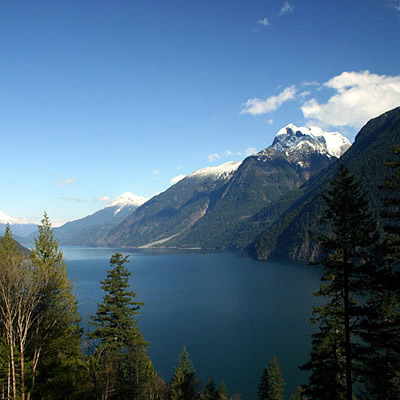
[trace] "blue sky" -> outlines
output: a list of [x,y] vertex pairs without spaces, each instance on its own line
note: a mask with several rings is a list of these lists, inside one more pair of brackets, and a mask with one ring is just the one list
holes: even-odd
[[181,0],[146,1],[132,0],[87,0],[11,1],[0,0],[0,122],[2,174],[0,180],[0,210],[9,216],[39,220],[45,209],[55,223],[80,218],[101,208],[111,199],[126,191],[148,198],[168,188],[173,178],[207,166],[243,159],[247,154],[268,147],[279,129],[291,122],[300,125],[314,125],[343,133],[351,140],[367,120],[400,105],[400,0],[263,0]]

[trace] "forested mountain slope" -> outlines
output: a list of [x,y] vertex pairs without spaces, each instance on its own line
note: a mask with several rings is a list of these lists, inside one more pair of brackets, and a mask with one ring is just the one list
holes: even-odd
[[152,246],[218,248],[242,248],[256,237],[258,230],[248,229],[245,237],[238,235],[238,229],[268,204],[277,200],[299,187],[316,172],[328,166],[350,146],[349,141],[337,132],[325,132],[318,128],[299,128],[291,124],[279,131],[272,145],[264,150],[247,158],[241,163],[228,163],[218,167],[209,167],[195,172],[173,186],[163,193],[153,198],[114,228],[102,244],[112,246]]
[[380,202],[381,192],[379,188],[392,173],[390,168],[383,165],[384,161],[393,159],[392,147],[400,144],[400,106],[368,122],[361,130],[357,136],[353,145],[343,156],[340,160],[313,177],[297,191],[291,195],[290,201],[280,201],[263,210],[257,218],[262,219],[262,215],[267,216],[270,212],[282,213],[275,223],[265,230],[249,248],[252,255],[260,259],[267,259],[271,257],[282,257],[306,261],[313,259],[319,254],[318,246],[309,233],[317,234],[321,233],[320,219],[323,207],[321,195],[326,189],[328,182],[336,173],[338,162],[345,164],[349,169],[361,182],[362,187],[368,197],[372,211],[378,216],[381,206]]

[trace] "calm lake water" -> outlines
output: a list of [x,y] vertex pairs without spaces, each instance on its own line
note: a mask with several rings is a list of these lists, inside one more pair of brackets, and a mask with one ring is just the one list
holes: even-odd
[[[140,309],[139,324],[145,339],[151,343],[149,352],[158,373],[168,382],[171,378],[183,345],[187,347],[199,378],[204,385],[211,375],[218,386],[222,380],[226,385],[230,394],[241,393],[244,399],[254,399],[262,371],[273,355],[277,356],[287,385],[285,392],[287,399],[298,385],[306,381],[305,375],[297,366],[307,361],[310,348],[310,325],[309,320],[315,300],[311,294],[318,289],[320,272],[312,267],[298,263],[268,262],[256,261],[242,255],[227,253],[205,253],[198,251],[186,251],[178,252],[162,250],[125,250],[119,250],[124,254],[130,254],[130,262],[127,266],[132,274],[130,282],[132,288],[138,295],[138,300],[146,304]],[[87,314],[94,314],[103,296],[99,281],[105,278],[111,255],[118,250],[63,247],[69,277],[75,282],[82,320],[86,319]]]

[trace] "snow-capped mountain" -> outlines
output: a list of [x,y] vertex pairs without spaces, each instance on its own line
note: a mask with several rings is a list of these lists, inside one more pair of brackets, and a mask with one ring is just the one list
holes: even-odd
[[288,155],[291,153],[296,152],[312,151],[332,157],[340,158],[351,145],[348,139],[338,132],[327,132],[318,127],[298,127],[293,124],[289,124],[278,132],[271,146],[269,146],[279,151],[284,152]]
[[160,195],[154,197],[112,229],[102,245],[117,246],[134,246],[221,247],[240,247],[245,241],[242,235],[248,235],[249,240],[255,239],[250,231],[240,228],[243,223],[261,210],[269,203],[281,198],[303,184],[315,173],[328,166],[350,147],[349,141],[337,132],[325,132],[319,128],[299,128],[291,124],[278,132],[271,146],[260,152],[248,157],[242,161],[232,161],[216,167],[208,167],[200,169],[180,180]]
[[29,220],[25,218],[16,218],[8,216],[1,211],[0,212],[0,224],[10,224],[10,225],[14,224],[23,225],[30,224]]
[[129,192],[125,192],[119,196],[114,199],[113,201],[106,205],[103,209],[110,208],[114,208],[114,215],[117,214],[125,208],[128,207],[134,207],[136,208],[140,206],[145,203],[149,199],[139,196],[135,195]]
[[0,236],[3,234],[6,224],[10,224],[13,235],[22,236],[26,236],[37,230],[37,224],[33,223],[25,218],[19,218],[11,217],[0,211]]
[[190,179],[194,178],[195,179],[206,179],[208,178],[214,180],[224,179],[228,178],[238,169],[242,162],[243,161],[230,161],[219,166],[211,167],[206,167],[195,171],[186,177]]
[[[104,236],[113,227],[137,209],[137,208],[148,200],[143,197],[135,195],[129,192],[127,192],[117,197],[103,208],[96,212],[83,218],[68,222],[60,227],[54,229],[54,235],[62,245],[96,245],[98,240]],[[33,242],[33,234],[27,238],[27,241]]]

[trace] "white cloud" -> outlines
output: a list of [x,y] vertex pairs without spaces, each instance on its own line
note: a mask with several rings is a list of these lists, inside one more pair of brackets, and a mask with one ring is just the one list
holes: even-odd
[[298,97],[306,97],[312,94],[311,93],[310,91],[304,91],[298,95],[300,96]]
[[304,103],[301,107],[304,117],[315,120],[327,125],[340,127],[346,126],[358,129],[362,127],[368,120],[400,105],[400,76],[390,76],[373,74],[368,71],[361,72],[346,72],[334,77],[324,84],[325,87],[332,89],[336,92],[330,97],[326,103],[321,104],[314,98]]
[[57,181],[57,185],[58,185],[63,188],[64,187],[73,183],[77,181],[77,179],[73,178],[69,178],[71,179],[61,180]]
[[64,201],[80,203],[85,203],[86,201],[86,200],[76,197],[60,197],[59,199]]
[[182,179],[186,177],[187,176],[182,174],[177,176],[176,176],[170,180],[170,184],[172,184],[172,185],[177,183],[182,180]]
[[102,197],[96,198],[95,201],[103,202],[107,203],[111,201],[109,200],[111,200],[109,196],[104,196]]
[[266,26],[270,26],[268,25],[270,24],[268,19],[266,17],[261,20],[256,21],[258,22],[258,24],[262,25],[266,27]]
[[250,99],[244,104],[244,108],[240,114],[245,114],[258,115],[272,112],[276,110],[285,102],[289,100],[294,99],[297,91],[296,87],[293,84],[292,86],[285,88],[279,95],[275,96],[271,96],[265,100],[257,98]]
[[319,87],[321,86],[319,82],[315,81],[303,81],[301,85],[304,86],[315,86]]
[[209,161],[211,162],[217,159],[221,158],[221,156],[220,155],[216,153],[213,153],[207,156],[208,160]]
[[274,124],[274,120],[273,119],[269,119],[265,122],[269,125],[273,125]]
[[396,12],[400,13],[400,0],[392,0],[390,4],[390,5]]
[[160,175],[161,171],[158,169],[154,170],[153,169],[152,173],[155,177],[156,176]]
[[280,12],[280,15],[283,15],[294,11],[294,7],[295,6],[291,5],[287,0],[283,5]]

